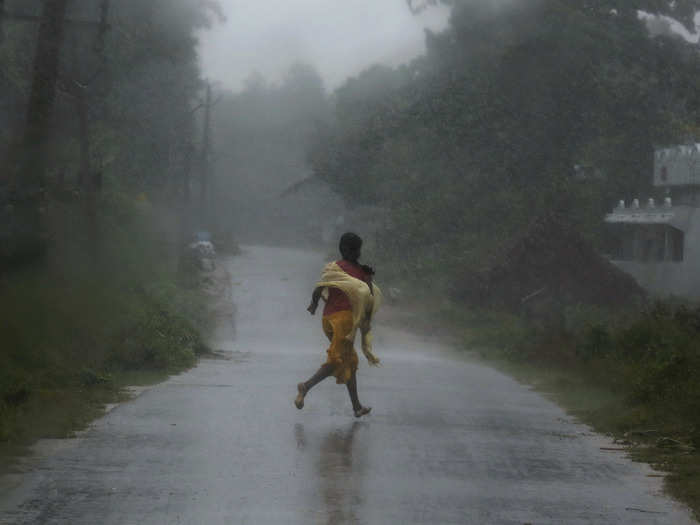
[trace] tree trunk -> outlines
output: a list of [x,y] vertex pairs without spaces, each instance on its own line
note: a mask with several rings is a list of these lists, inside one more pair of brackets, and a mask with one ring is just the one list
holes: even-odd
[[85,210],[87,221],[89,248],[91,254],[95,259],[98,253],[99,233],[97,207],[98,194],[101,186],[100,174],[94,172],[91,163],[91,150],[89,130],[89,119],[86,89],[79,89],[76,94],[76,107],[79,123],[80,167],[79,175],[80,187],[84,190]]
[[18,187],[38,189],[43,182],[46,158],[46,148],[49,136],[50,121],[55,101],[59,64],[60,51],[63,39],[65,11],[69,0],[45,0],[39,30],[34,62],[34,68],[22,146],[24,160],[20,174],[21,179],[16,182]]
[[1,45],[4,41],[4,24],[5,4],[5,0],[0,0],[0,43]]
[[79,124],[79,137],[80,159],[80,164],[78,181],[81,188],[87,192],[90,188],[90,147],[86,95],[83,89],[79,89],[76,94],[76,108]]
[[110,0],[101,0],[100,7],[100,20],[99,24],[98,35],[95,45],[95,50],[99,53],[104,53],[106,33],[109,27],[107,20],[109,16]]
[[58,75],[60,51],[63,39],[64,21],[68,0],[44,0],[39,28],[33,68],[33,73],[23,135],[17,154],[18,164],[10,167],[12,174],[11,184],[15,203],[12,251],[16,257],[31,257],[44,251],[45,246],[42,220],[43,194],[47,147],[50,133],[50,125],[56,94],[56,84]]

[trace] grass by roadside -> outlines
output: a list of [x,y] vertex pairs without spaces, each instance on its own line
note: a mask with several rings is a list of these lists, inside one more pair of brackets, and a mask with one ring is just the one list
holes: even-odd
[[122,196],[107,196],[102,208],[104,213],[100,243],[96,251],[88,249],[80,208],[69,203],[52,211],[53,245],[45,260],[5,273],[0,280],[0,316],[3,320],[0,356],[0,467],[37,439],[65,437],[83,428],[103,412],[105,404],[124,400],[124,386],[156,383],[195,364],[199,356],[209,352],[202,335],[209,330],[208,298],[201,290],[195,277],[183,280],[178,267],[177,246],[167,228],[161,228],[154,211],[142,202],[131,202]]
[[86,428],[90,423],[103,414],[106,405],[128,400],[130,395],[128,387],[151,386],[163,381],[178,370],[145,369],[147,370],[124,370],[112,374],[108,383],[84,387],[59,387],[53,390],[36,391],[20,408],[5,414],[12,419],[3,423],[12,430],[11,438],[0,441],[0,474],[6,468],[11,468],[12,460],[29,452],[29,447],[38,439],[59,439],[69,437]]
[[659,303],[623,312],[609,312],[583,307],[563,310],[556,325],[501,312],[473,311],[446,300],[424,300],[403,309],[414,313],[398,321],[405,327],[423,332],[447,335],[453,343],[549,397],[581,421],[599,432],[610,436],[636,460],[646,462],[666,473],[665,486],[670,495],[685,503],[700,517],[700,373],[700,307],[681,303]]

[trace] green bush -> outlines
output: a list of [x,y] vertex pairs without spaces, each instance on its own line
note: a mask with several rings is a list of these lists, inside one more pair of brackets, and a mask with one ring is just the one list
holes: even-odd
[[[515,338],[515,346],[503,353],[508,357],[547,366],[556,365],[586,377],[590,382],[621,393],[625,396],[629,409],[638,411],[639,419],[673,422],[691,433],[700,426],[700,307],[676,301],[655,302],[643,310],[616,312],[585,306],[569,309],[565,314],[566,322],[563,330],[549,328],[530,322]],[[502,334],[490,336],[493,342],[503,345]],[[508,333],[508,323],[501,323],[502,332]]]
[[202,344],[198,333],[187,320],[165,310],[162,305],[157,303],[145,308],[141,317],[135,322],[124,327],[121,337],[117,340],[109,360],[112,367],[129,370],[144,368],[151,368],[170,371],[190,367],[195,363],[196,353]]
[[[700,443],[700,326],[700,306],[676,301],[655,302],[642,309],[615,312],[591,306],[579,306],[565,310],[563,326],[498,312],[467,310],[454,305],[441,312],[440,317],[450,319],[453,326],[459,326],[466,346],[492,358],[504,358],[515,363],[531,365],[537,368],[561,372],[561,377],[612,393],[625,404],[625,414],[619,414],[620,408],[614,408],[616,425],[628,426],[651,425],[679,432]],[[603,413],[613,408],[599,407]]]
[[174,372],[193,366],[197,355],[207,351],[199,332],[208,328],[203,297],[194,289],[184,290],[176,284],[177,249],[172,232],[159,226],[164,223],[147,204],[113,193],[102,201],[98,244],[92,247],[80,203],[57,202],[51,211],[52,245],[44,262],[7,274],[0,284],[0,316],[3,320],[2,349],[0,353],[0,441],[11,439],[24,406],[40,404],[37,400],[48,393],[114,388],[114,375],[125,371],[140,370]]
[[638,319],[620,331],[617,336],[617,346],[620,358],[626,360],[629,373],[630,391],[630,398],[633,403],[647,403],[672,407],[673,411],[689,415],[695,419],[700,416],[697,410],[700,396],[700,349],[697,341],[700,334],[700,309],[682,304],[656,303],[650,309],[641,313]]

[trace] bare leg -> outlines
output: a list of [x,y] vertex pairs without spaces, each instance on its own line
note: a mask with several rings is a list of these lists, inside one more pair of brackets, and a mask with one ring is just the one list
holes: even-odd
[[359,411],[362,407],[359,400],[358,396],[357,387],[356,374],[357,373],[353,372],[350,379],[347,383],[347,387],[354,411]]
[[363,407],[359,401],[357,390],[356,372],[353,372],[351,377],[347,384],[347,387],[353,407],[354,413],[356,417],[360,417],[367,414],[371,411],[371,407]]
[[334,366],[328,363],[324,363],[319,369],[311,378],[304,383],[299,383],[297,387],[298,391],[298,394],[294,402],[297,408],[300,409],[304,407],[304,398],[305,396],[311,388],[323,380],[332,375]]
[[324,363],[319,369],[311,378],[304,383],[304,387],[306,392],[307,392],[317,384],[328,377],[332,375],[334,366],[328,363]]

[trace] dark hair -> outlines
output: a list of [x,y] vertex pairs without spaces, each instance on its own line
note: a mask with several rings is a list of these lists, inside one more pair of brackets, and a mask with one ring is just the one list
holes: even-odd
[[351,253],[359,250],[362,246],[362,239],[356,234],[352,232],[345,232],[341,237],[339,243],[339,250],[342,256],[346,258],[351,255]]
[[[347,232],[341,236],[339,244],[339,250],[344,259],[351,260],[353,253],[361,249],[363,242],[359,235],[352,232]],[[360,265],[360,266],[364,272],[371,276],[375,274],[374,270],[371,266],[365,265]]]

